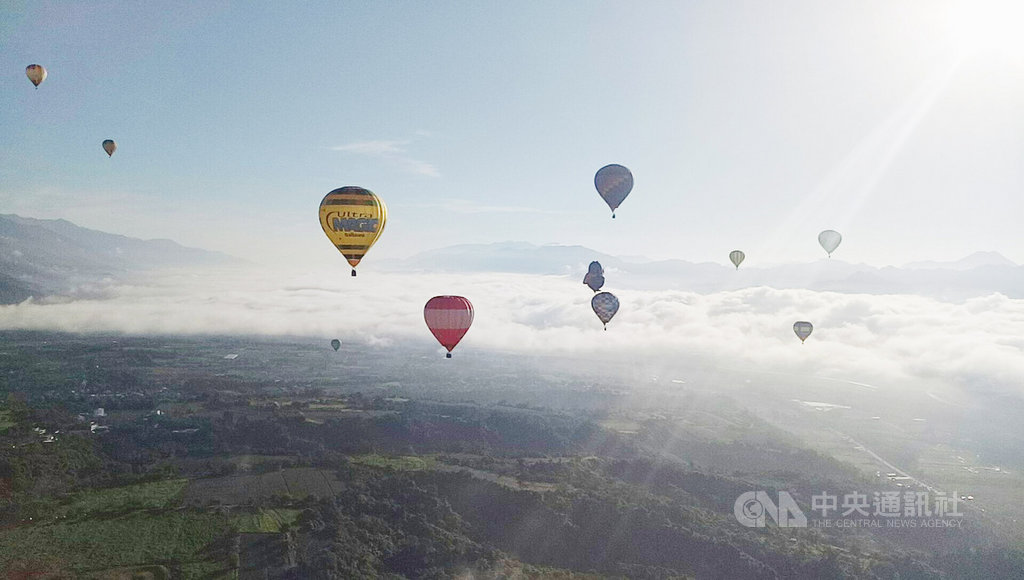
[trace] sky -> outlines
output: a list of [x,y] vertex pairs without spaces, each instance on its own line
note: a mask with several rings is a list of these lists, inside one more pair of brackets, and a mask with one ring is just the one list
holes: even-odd
[[[323,235],[315,215],[321,197],[338,186],[357,185],[376,191],[389,205],[388,229],[361,265],[454,244],[508,241],[583,245],[608,254],[727,263],[729,250],[743,249],[750,265],[812,261],[822,257],[815,238],[822,229],[838,229],[845,237],[836,258],[881,266],[923,260],[955,260],[976,251],[996,250],[1019,264],[1024,261],[1019,219],[1024,213],[1024,42],[1012,24],[1024,18],[1018,3],[886,0],[642,2],[59,2],[6,0],[0,8],[0,213],[67,220],[95,229],[228,252],[268,266],[283,264],[345,269],[344,262]],[[592,183],[597,168],[617,162],[632,169],[636,185],[613,221]],[[42,63],[50,75],[37,90],[26,80],[24,67]],[[99,145],[107,137],[119,144],[109,160]]]

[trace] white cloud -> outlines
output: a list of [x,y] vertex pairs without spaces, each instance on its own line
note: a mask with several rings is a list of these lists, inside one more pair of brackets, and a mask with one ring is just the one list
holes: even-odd
[[[423,324],[421,305],[436,294],[461,294],[473,300],[477,319],[460,348],[632,359],[637,356],[694,357],[728,367],[819,376],[892,387],[906,380],[962,382],[984,379],[988,384],[1022,391],[1024,371],[1024,302],[996,294],[955,303],[908,295],[857,295],[759,287],[701,295],[689,291],[616,290],[622,307],[605,332],[589,307],[591,295],[575,278],[503,274],[419,275],[363,273],[356,279],[343,274],[223,273],[216,274],[167,274],[148,285],[118,285],[106,289],[110,299],[37,301],[0,307],[0,328],[144,334],[250,334],[331,337],[382,347],[413,341],[431,347],[433,339]],[[816,330],[803,346],[791,331],[795,320],[812,320]]]
[[[375,140],[361,141],[330,147],[331,150],[347,153],[378,158],[391,163],[405,171],[429,177],[440,177],[440,172],[433,164],[407,156],[407,147],[414,142],[410,139],[401,139],[399,140]],[[417,132],[417,136],[428,136],[423,132]]]
[[380,156],[392,154],[400,154],[405,152],[405,146],[412,142],[408,140],[372,140],[352,143],[331,147],[332,150],[337,151],[348,152],[366,155]]

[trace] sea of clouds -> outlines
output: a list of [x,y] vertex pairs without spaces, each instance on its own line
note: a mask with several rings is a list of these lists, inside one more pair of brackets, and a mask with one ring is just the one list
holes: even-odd
[[[0,307],[0,328],[137,334],[187,334],[339,337],[344,341],[389,348],[415,341],[433,344],[422,317],[423,303],[436,294],[466,295],[475,306],[475,321],[460,349],[582,355],[698,356],[732,366],[745,365],[769,371],[810,373],[868,382],[925,379],[963,385],[983,382],[987,387],[1024,394],[1024,301],[994,294],[952,302],[914,295],[871,295],[757,287],[703,294],[679,290],[619,290],[608,286],[620,299],[621,308],[605,332],[590,307],[591,292],[574,277],[514,274],[405,274],[365,272],[352,279],[346,272],[224,271],[166,272],[140,283],[115,282],[91,292],[94,298],[49,298]],[[815,331],[803,346],[794,334],[791,325],[799,319],[813,322]]]

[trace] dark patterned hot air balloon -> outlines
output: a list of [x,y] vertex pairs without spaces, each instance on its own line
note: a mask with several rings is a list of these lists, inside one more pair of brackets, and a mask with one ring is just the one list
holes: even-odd
[[606,325],[615,315],[619,308],[619,301],[614,295],[608,292],[600,292],[592,297],[592,308],[595,313],[602,322],[604,327],[607,331]]

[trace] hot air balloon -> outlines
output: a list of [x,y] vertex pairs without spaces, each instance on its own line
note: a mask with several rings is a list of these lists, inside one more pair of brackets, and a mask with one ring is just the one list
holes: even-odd
[[612,217],[615,218],[615,211],[632,190],[634,182],[631,172],[624,165],[610,164],[597,171],[594,181],[596,189],[612,211]]
[[733,250],[729,255],[730,261],[733,263],[737,270],[745,258],[745,253],[739,250]]
[[799,321],[793,324],[793,329],[795,333],[800,339],[802,343],[809,337],[813,330],[813,326],[810,322],[804,321]]
[[592,297],[592,308],[595,313],[602,322],[606,331],[607,322],[610,322],[617,312],[619,307],[619,301],[614,295],[608,292],[600,292]]
[[366,253],[377,240],[383,231],[387,220],[387,208],[381,199],[371,191],[360,187],[347,186],[330,191],[322,200],[319,210],[319,218],[322,228],[329,239],[347,260],[352,267],[351,275],[356,276],[355,268]]
[[824,230],[818,236],[819,245],[820,244],[830,257],[831,253],[835,251],[842,241],[842,237],[839,232],[832,230]]
[[429,329],[442,346],[449,350],[445,358],[452,358],[451,352],[464,336],[472,324],[474,317],[473,307],[469,300],[460,296],[436,296],[428,300],[424,308],[424,319]]
[[47,75],[47,71],[43,66],[36,64],[32,64],[26,67],[26,75],[36,88],[44,81]]
[[340,348],[341,344],[340,340],[336,339],[332,339],[330,343],[332,347],[337,352]]
[[104,150],[108,155],[110,158],[117,149],[116,143],[111,139],[107,139],[102,142],[102,146]]
[[604,284],[605,281],[603,268],[598,261],[592,261],[589,266],[588,272],[584,278],[583,283],[589,287],[595,292],[599,291]]

